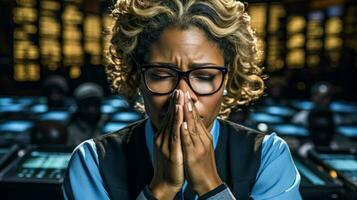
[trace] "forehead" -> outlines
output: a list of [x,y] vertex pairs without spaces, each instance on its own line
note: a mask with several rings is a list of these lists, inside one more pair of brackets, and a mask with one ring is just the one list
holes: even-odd
[[204,31],[194,26],[191,26],[186,28],[174,27],[169,27],[164,30],[161,35],[158,41],[154,43],[150,46],[150,52],[149,56],[150,62],[167,62],[174,63],[180,65],[187,65],[193,63],[198,63],[202,62],[207,63],[214,63],[218,65],[224,65],[224,59],[223,54],[219,47],[217,43],[213,41],[208,39]]

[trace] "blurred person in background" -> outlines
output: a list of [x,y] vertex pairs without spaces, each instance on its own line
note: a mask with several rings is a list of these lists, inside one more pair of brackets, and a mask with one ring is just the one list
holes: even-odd
[[58,109],[67,108],[71,105],[69,100],[67,97],[69,93],[69,89],[68,84],[65,78],[61,76],[57,75],[50,75],[44,80],[43,85],[43,94],[47,99],[47,105],[49,109]]
[[303,156],[307,156],[308,151],[315,148],[332,148],[334,149],[338,147],[336,143],[333,141],[335,133],[336,126],[341,120],[338,115],[334,114],[330,108],[331,103],[333,98],[333,87],[330,83],[326,82],[318,82],[312,86],[311,91],[311,99],[313,106],[311,110],[303,110],[295,114],[292,119],[292,123],[302,125],[309,129],[309,141],[302,145],[299,149],[299,154]]
[[88,82],[80,85],[75,89],[74,93],[74,97],[77,105],[77,109],[73,115],[68,127],[68,136],[67,145],[72,146],[78,145],[85,140],[95,137],[99,136],[101,132],[101,127],[105,121],[104,117],[101,112],[101,103],[104,96],[103,89],[97,84]]

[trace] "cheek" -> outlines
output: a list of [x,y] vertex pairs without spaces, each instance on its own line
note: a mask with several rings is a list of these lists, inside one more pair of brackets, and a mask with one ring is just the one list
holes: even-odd
[[204,122],[206,126],[206,127],[210,127],[214,119],[218,116],[221,106],[222,99],[222,95],[221,94],[217,94],[215,95],[204,97],[199,98],[199,109],[198,107],[201,116],[204,117]]
[[145,110],[150,119],[154,124],[157,128],[162,119],[162,115],[166,113],[167,105],[167,104],[169,97],[167,96],[156,96],[149,93],[148,92],[146,89],[142,90],[142,91],[144,102]]

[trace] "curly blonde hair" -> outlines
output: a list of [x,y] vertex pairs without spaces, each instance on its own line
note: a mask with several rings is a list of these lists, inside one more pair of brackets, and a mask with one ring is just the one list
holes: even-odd
[[227,83],[226,87],[227,93],[223,98],[220,114],[220,117],[224,118],[228,116],[231,110],[258,98],[263,94],[264,88],[264,84],[262,70],[258,65],[260,63],[261,53],[257,46],[257,38],[251,26],[250,17],[247,13],[244,3],[234,0],[118,0],[114,6],[111,14],[114,19],[113,26],[109,29],[110,45],[106,55],[107,60],[106,69],[106,73],[113,92],[117,92],[127,98],[131,103],[135,102],[138,92],[140,81],[140,77],[138,73],[139,66],[148,60],[149,50],[150,45],[158,40],[163,30],[168,27],[176,26],[184,29],[192,26],[196,26],[205,32],[207,37],[218,44],[224,56],[225,64],[229,70]]

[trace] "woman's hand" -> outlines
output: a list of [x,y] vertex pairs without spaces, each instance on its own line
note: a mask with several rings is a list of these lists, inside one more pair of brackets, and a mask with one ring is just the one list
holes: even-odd
[[183,153],[183,160],[185,177],[192,188],[195,191],[201,196],[219,186],[222,182],[219,176],[216,168],[214,150],[212,137],[210,132],[205,127],[195,106],[194,105],[188,92],[185,95],[183,111],[184,117],[183,116],[184,121],[181,126],[181,138]]
[[180,129],[183,119],[183,112],[184,96],[183,92],[176,90],[173,94],[168,110],[166,120],[155,135],[154,142],[154,176],[149,187],[153,195],[158,199],[173,199],[176,194],[182,187],[184,180],[183,156],[182,151],[180,133]]

